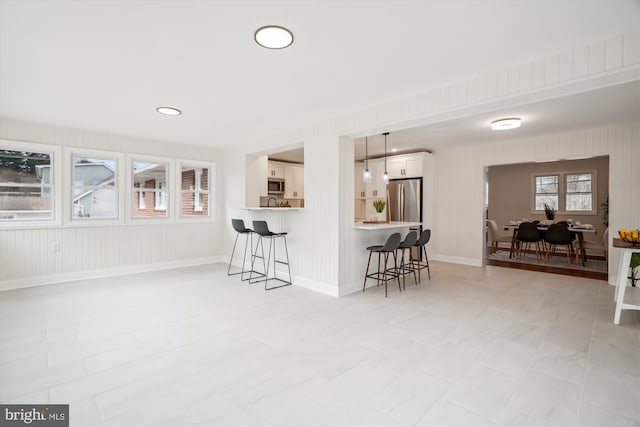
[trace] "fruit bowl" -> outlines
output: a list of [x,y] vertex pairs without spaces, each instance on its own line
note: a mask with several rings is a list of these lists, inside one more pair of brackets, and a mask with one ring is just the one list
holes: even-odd
[[636,246],[640,245],[640,230],[636,229],[636,230],[621,229],[618,233],[621,239],[626,242]]

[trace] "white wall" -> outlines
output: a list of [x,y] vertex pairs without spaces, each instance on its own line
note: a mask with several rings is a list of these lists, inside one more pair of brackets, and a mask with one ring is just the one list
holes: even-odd
[[[433,234],[436,251],[433,258],[443,260],[480,265],[483,257],[484,191],[484,167],[492,165],[577,158],[589,156],[609,155],[609,222],[611,230],[610,240],[620,228],[637,228],[640,224],[640,169],[637,164],[640,159],[640,122],[518,140],[504,141],[444,150],[438,154],[436,165],[436,188],[447,190],[436,192],[436,222],[438,232]],[[617,251],[610,249],[609,270],[609,281],[613,284],[618,264]]]
[[[0,124],[0,137],[42,143],[202,159],[218,160],[216,200],[221,220],[209,226],[153,226],[140,232],[128,227],[135,237],[125,241],[143,250],[144,235],[158,233],[166,238],[149,258],[116,257],[118,240],[107,243],[106,258],[101,257],[95,244],[86,246],[96,254],[86,257],[62,250],[63,262],[54,258],[44,270],[38,270],[30,258],[42,256],[40,246],[50,238],[49,232],[32,231],[0,232],[1,280],[110,268],[138,263],[160,263],[178,257],[185,260],[219,255],[230,256],[234,235],[230,223],[231,218],[266,219],[273,230],[289,232],[291,267],[296,283],[332,295],[338,295],[353,270],[365,267],[347,264],[353,253],[364,249],[354,246],[350,223],[353,218],[353,162],[346,146],[351,138],[405,128],[594,89],[640,79],[640,33],[636,31],[519,64],[404,98],[309,125],[259,141],[230,141],[233,147],[222,152],[221,157],[209,150],[26,124],[4,120]],[[638,185],[625,163],[634,154],[638,159],[636,132],[615,127],[602,130],[584,131],[584,140],[571,136],[552,136],[524,142],[521,148],[497,144],[435,153],[436,198],[432,252],[449,261],[477,264],[481,259],[483,191],[465,191],[463,197],[454,193],[466,185],[481,185],[484,179],[482,167],[488,155],[496,160],[492,163],[535,160],[541,156],[537,142],[546,148],[545,160],[575,154],[611,156],[611,228],[638,223]],[[244,210],[246,155],[305,142],[305,209],[295,212],[251,212]],[[99,242],[113,234],[98,229],[62,230],[63,236],[80,233],[79,242]],[[463,170],[454,166],[462,152],[466,158],[477,154],[478,159],[466,160],[469,167]],[[195,249],[188,235],[198,236]],[[598,136],[602,131],[609,135],[605,140]]]
[[[225,254],[230,255],[234,235],[231,231],[230,218],[267,219],[274,229],[290,232],[292,251],[291,269],[298,283],[332,295],[337,295],[352,287],[353,273],[366,267],[351,264],[354,252],[365,250],[355,246],[352,227],[353,209],[353,157],[349,151],[352,138],[405,128],[542,100],[640,79],[640,32],[633,32],[584,46],[485,74],[412,96],[297,129],[281,135],[225,151],[224,159],[226,195],[235,195],[226,201]],[[489,156],[494,164],[536,160],[542,157],[546,160],[571,155],[611,155],[611,209],[618,209],[611,219],[611,227],[637,223],[638,209],[636,203],[623,201],[637,196],[640,186],[616,170],[632,153],[631,144],[638,143],[637,136],[615,136],[602,142],[595,136],[604,130],[585,130],[585,140],[570,136],[548,136],[512,146],[500,144],[436,152],[434,162],[437,177],[435,184],[436,203],[431,253],[446,261],[477,265],[482,264],[483,202],[483,166]],[[245,155],[305,141],[305,211],[284,213],[251,213],[242,210],[244,189]],[[537,143],[549,148],[539,153]],[[472,189],[459,193],[468,184]]]
[[[230,256],[235,234],[231,227],[231,218],[241,218],[249,228],[252,220],[267,220],[270,230],[278,232],[288,232],[287,240],[292,274],[296,285],[303,286],[330,295],[338,296],[338,221],[341,215],[337,198],[339,191],[339,179],[337,165],[339,143],[337,138],[332,138],[329,130],[320,128],[304,139],[295,133],[285,135],[273,141],[225,150],[221,164],[224,189],[226,195],[223,231],[225,238],[225,255]],[[259,153],[270,147],[277,151],[278,147],[289,146],[293,142],[304,141],[305,171],[305,207],[297,211],[280,210],[276,211],[245,211],[245,192],[246,158],[247,154]]]
[[[220,222],[222,210],[214,200],[213,210],[216,220],[202,223],[175,223],[80,227],[68,226],[43,227],[32,229],[0,229],[0,290],[75,279],[201,263],[219,260],[222,253],[222,242],[219,238]],[[22,122],[2,118],[0,122],[0,139],[99,150],[218,162],[220,156],[215,150],[125,137]],[[60,244],[60,252],[51,251],[54,243]],[[225,199],[216,191],[216,201]],[[220,177],[218,172],[214,182],[219,182]]]

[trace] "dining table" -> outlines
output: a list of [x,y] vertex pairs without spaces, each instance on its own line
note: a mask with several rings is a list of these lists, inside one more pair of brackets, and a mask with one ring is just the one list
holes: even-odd
[[[586,252],[583,244],[584,238],[583,233],[588,233],[595,234],[596,230],[592,227],[589,227],[573,225],[568,228],[570,232],[576,235],[580,248],[582,261],[582,265],[586,267],[587,257]],[[515,250],[517,239],[517,234],[519,227],[520,223],[508,224],[503,226],[505,230],[513,229],[510,251],[509,258],[511,259]],[[539,231],[544,231],[548,230],[549,226],[541,223],[537,227]]]

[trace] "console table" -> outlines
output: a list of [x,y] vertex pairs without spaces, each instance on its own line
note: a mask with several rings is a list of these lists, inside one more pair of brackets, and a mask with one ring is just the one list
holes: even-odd
[[631,244],[626,242],[619,238],[613,238],[613,247],[621,250],[622,251],[620,259],[616,284],[616,290],[614,299],[616,303],[614,319],[614,324],[619,324],[622,309],[640,310],[640,305],[624,303],[624,296],[627,285],[631,257],[633,253],[640,253],[640,246],[634,246]]

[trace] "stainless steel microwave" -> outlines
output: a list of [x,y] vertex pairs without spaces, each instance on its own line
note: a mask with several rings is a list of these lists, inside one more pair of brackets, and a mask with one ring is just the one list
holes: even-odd
[[269,178],[268,181],[268,194],[271,195],[283,195],[285,191],[285,183],[284,179],[276,178]]

